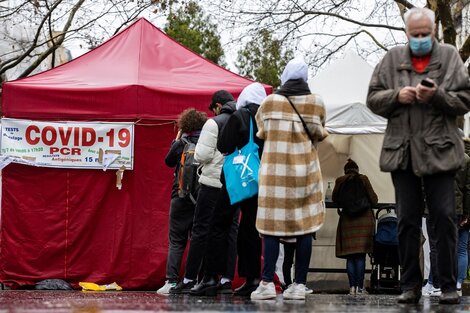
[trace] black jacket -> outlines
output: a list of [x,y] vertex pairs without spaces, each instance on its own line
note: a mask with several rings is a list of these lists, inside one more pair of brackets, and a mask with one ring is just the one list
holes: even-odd
[[238,110],[232,115],[231,115],[222,131],[219,134],[217,145],[217,149],[224,154],[229,154],[233,152],[238,148],[241,148],[248,143],[249,139],[250,121],[250,117],[252,120],[254,141],[259,147],[259,155],[261,159],[264,143],[264,141],[255,136],[257,134],[258,128],[254,117],[260,105],[252,103]]

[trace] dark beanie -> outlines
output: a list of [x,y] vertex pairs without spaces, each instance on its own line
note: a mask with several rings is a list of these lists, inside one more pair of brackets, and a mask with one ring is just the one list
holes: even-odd
[[344,166],[344,172],[346,173],[351,171],[355,171],[358,172],[359,170],[359,168],[356,162],[349,158]]

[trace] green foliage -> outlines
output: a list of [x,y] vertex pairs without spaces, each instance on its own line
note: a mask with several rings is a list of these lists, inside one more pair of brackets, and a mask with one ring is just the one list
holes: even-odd
[[210,21],[208,17],[204,15],[202,8],[195,1],[190,1],[182,6],[174,13],[170,12],[167,18],[167,23],[164,30],[168,35],[186,47],[212,61],[222,66],[226,65],[224,61],[224,53],[220,41],[220,37],[217,31],[217,26]]
[[280,76],[286,64],[293,56],[293,51],[289,49],[283,50],[281,41],[273,38],[268,30],[262,28],[252,40],[248,42],[244,48],[238,52],[237,62],[236,65],[241,74],[254,80],[273,86],[273,88],[277,88],[280,84]]

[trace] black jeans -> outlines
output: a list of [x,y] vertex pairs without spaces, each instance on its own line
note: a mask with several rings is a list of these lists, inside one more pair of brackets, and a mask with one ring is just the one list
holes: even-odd
[[423,279],[419,264],[419,256],[422,218],[425,198],[430,220],[430,240],[435,240],[437,256],[436,268],[439,273],[439,281],[442,292],[456,291],[456,285],[457,260],[456,253],[457,231],[455,207],[454,173],[443,173],[421,177],[415,176],[411,169],[392,172],[392,178],[396,194],[398,225],[399,251],[400,263],[403,268],[403,273],[401,277],[401,287],[403,291],[421,287]]
[[238,260],[238,276],[252,279],[259,278],[261,274],[261,240],[255,226],[257,210],[257,196],[251,198],[243,201],[235,205],[230,205],[229,197],[226,189],[224,185],[221,190],[218,204],[214,213],[214,217],[210,239],[210,250],[207,251],[206,258],[205,274],[209,276],[222,275],[227,272],[226,262],[227,258],[227,242],[234,217],[237,213],[239,207],[241,211],[241,217],[238,232],[237,244]]
[[213,187],[201,184],[195,209],[190,244],[186,263],[185,274],[184,278],[195,280],[199,272],[207,248],[208,236],[212,221],[214,211],[220,192],[220,188]]
[[169,245],[166,272],[166,279],[172,282],[177,282],[179,277],[179,273],[181,265],[183,254],[190,236],[192,226],[195,207],[193,203],[187,198],[175,197],[171,199],[169,219]]

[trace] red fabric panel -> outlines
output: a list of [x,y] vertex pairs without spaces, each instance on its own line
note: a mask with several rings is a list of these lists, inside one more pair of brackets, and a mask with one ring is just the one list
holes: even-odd
[[[189,106],[206,111],[212,95],[218,89],[224,89],[230,92],[236,97],[251,81],[214,64],[177,43],[158,29],[145,19],[139,20],[97,48],[65,64],[50,70],[27,78],[5,83],[3,87],[3,113],[7,116],[13,118],[46,119],[88,119],[97,120],[101,119],[132,118],[167,119],[174,120],[181,111]],[[265,85],[268,95],[272,90],[271,86]]]
[[13,164],[6,167],[3,172],[2,227],[0,280],[10,286],[33,284],[42,279],[59,278],[75,284],[81,281],[90,281],[100,284],[116,282],[126,289],[155,289],[164,282],[167,249],[169,200],[173,171],[164,165],[164,159],[175,132],[172,125],[159,126],[135,126],[135,169],[124,173],[122,190],[116,189],[116,171],[82,170],[39,168]]

